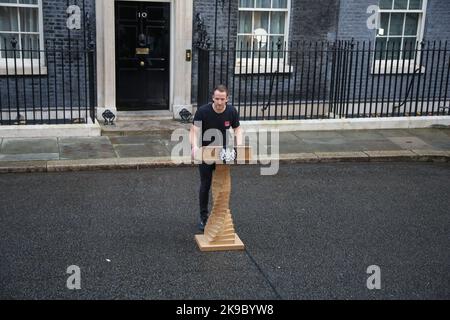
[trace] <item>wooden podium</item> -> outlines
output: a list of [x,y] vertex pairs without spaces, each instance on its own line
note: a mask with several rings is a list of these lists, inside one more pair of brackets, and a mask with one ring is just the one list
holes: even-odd
[[234,156],[232,150],[227,153],[220,147],[203,147],[201,154],[204,161],[209,164],[216,163],[216,169],[213,176],[212,185],[213,200],[212,209],[203,235],[194,236],[201,251],[223,251],[244,250],[245,246],[235,231],[232,215],[229,207],[231,190],[231,185],[230,164],[244,164],[249,163],[252,159],[252,151],[250,147],[237,147]]

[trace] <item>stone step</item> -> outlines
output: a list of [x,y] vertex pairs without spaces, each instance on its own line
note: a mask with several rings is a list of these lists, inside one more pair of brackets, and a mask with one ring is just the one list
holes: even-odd
[[169,119],[155,120],[156,119],[148,120],[144,120],[119,120],[112,125],[106,125],[102,122],[100,122],[101,130],[103,136],[116,136],[139,135],[144,135],[156,133],[171,133],[178,129],[182,129],[189,130],[192,124],[188,123],[184,123],[178,120]]
[[153,120],[157,121],[162,120],[173,120],[173,113],[169,111],[132,111],[128,112],[122,111],[118,111],[117,114],[117,119],[120,121],[136,121]]

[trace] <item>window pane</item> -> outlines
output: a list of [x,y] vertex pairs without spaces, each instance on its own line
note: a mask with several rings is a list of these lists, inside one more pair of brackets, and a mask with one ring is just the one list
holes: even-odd
[[392,9],[393,1],[394,0],[380,0],[379,5],[380,9]]
[[[0,32],[0,49],[4,50],[6,44],[6,49],[8,50],[12,50],[13,48],[11,44],[11,41],[13,38],[17,40],[19,39],[19,35],[17,34],[1,34]],[[10,58],[14,58],[14,52],[12,51],[8,51],[7,57]],[[6,56],[5,51],[1,51],[1,58],[6,58]],[[16,58],[20,58],[20,51],[16,51]],[[19,49],[19,44],[17,44],[16,49]],[[13,61],[9,61],[9,63],[13,63]]]
[[271,1],[269,0],[256,0],[256,8],[270,8],[271,6]]
[[287,8],[287,0],[273,0],[273,8]]
[[20,8],[19,10],[20,14],[21,26],[21,32],[37,32],[39,31],[38,24],[38,9],[30,8]]
[[254,0],[240,0],[239,5],[242,8],[253,8],[254,2]]
[[388,30],[389,26],[389,20],[390,14],[388,13],[382,13],[381,16],[381,29],[383,29],[384,33],[382,34],[387,35]]
[[255,50],[259,50],[263,51],[271,49],[267,46],[269,40],[269,36],[265,35],[266,36],[260,35],[253,37],[253,41]]
[[5,7],[0,7],[0,31],[18,31],[18,19],[17,8]]
[[266,32],[264,33],[268,33],[269,25],[269,12],[255,12],[254,17],[254,29],[262,29]]
[[0,0],[0,3],[17,3],[17,0]]
[[[39,36],[37,35],[22,35],[22,46],[23,50],[39,50]],[[24,58],[28,59],[32,57],[32,55],[34,59],[38,59],[40,53],[36,52],[24,51]]]
[[[251,49],[252,41],[252,36],[248,35],[246,36],[238,36],[238,44],[237,49],[240,50],[242,49],[243,51],[247,50],[248,47],[249,51]],[[245,54],[247,53],[243,52],[243,56],[245,56]]]
[[[383,59],[387,56],[385,56],[385,51],[387,42],[387,38],[377,38],[376,41],[375,49],[376,51],[376,56],[375,54],[376,59]],[[382,50],[383,52],[383,53],[381,52]]]
[[401,13],[392,13],[391,16],[390,28],[389,35],[402,35],[402,34],[404,19],[405,14]]
[[36,5],[38,4],[38,0],[19,0],[19,3],[24,4],[36,4]]
[[284,34],[285,30],[285,12],[272,12],[271,15],[271,29],[270,33],[273,34]]
[[401,38],[390,38],[387,43],[387,51],[388,59],[398,59],[398,55],[401,44]]
[[239,26],[238,31],[239,29],[239,33],[252,33],[252,12],[242,11],[240,12],[239,13]]
[[408,37],[403,39],[403,48],[404,52],[403,55],[405,59],[414,59],[415,55],[415,51],[417,46],[417,41],[416,37]]
[[417,35],[418,24],[419,20],[419,14],[406,14],[405,31],[405,35],[410,35],[414,36]]
[[407,9],[408,4],[408,0],[395,0],[394,5],[394,9]]
[[267,45],[268,41],[268,37],[266,36],[264,37],[254,37],[253,45],[253,49],[254,57],[257,58],[266,58],[266,57],[268,54],[268,50],[269,50]]
[[237,59],[241,59],[244,64],[247,60],[249,63],[252,56],[252,36],[248,35],[250,36],[238,36],[238,41],[236,53]]
[[408,9],[415,10],[422,10],[422,0],[410,0],[410,8]]

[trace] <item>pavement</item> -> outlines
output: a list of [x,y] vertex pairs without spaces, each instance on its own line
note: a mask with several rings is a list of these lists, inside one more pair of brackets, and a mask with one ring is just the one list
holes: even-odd
[[[172,148],[179,143],[171,141],[172,132],[177,129],[189,129],[189,124],[168,120],[164,123],[150,120],[140,124],[117,124],[113,126],[102,126],[103,136],[97,137],[8,138],[0,138],[0,173],[31,172],[77,171],[104,169],[108,170],[176,166],[171,155]],[[296,163],[339,162],[355,161],[359,162],[376,161],[417,161],[428,162],[433,161],[448,162],[450,158],[450,128],[429,128],[425,129],[371,130],[308,131],[280,132],[279,162]],[[266,151],[271,152],[270,145]]]

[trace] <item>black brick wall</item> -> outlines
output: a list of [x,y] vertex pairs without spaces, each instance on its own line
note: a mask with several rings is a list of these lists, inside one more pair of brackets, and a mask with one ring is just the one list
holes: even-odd
[[[77,48],[84,49],[85,37],[82,18],[82,29],[69,31],[66,25],[67,17],[66,9],[70,5],[79,5],[83,10],[83,1],[79,0],[64,1],[58,0],[43,0],[43,23],[45,48],[47,52],[46,58],[49,66],[47,75],[21,76],[0,76],[0,105],[2,110],[15,109],[17,104],[21,110],[33,110],[41,107],[45,110],[65,107],[67,109],[71,106],[76,109],[85,106],[87,102],[86,75],[85,68],[87,59],[82,50],[78,51]],[[95,42],[95,0],[84,0],[85,10],[90,16],[91,39]],[[9,60],[10,65],[14,64],[13,60]],[[16,85],[19,95],[16,97]],[[88,38],[86,34],[86,43]]]

